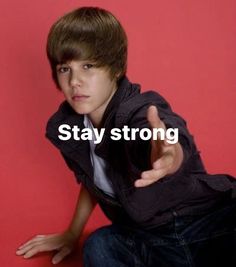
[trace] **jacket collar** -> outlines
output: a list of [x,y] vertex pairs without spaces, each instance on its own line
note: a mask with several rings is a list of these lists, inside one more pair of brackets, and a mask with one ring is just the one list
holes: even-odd
[[101,124],[101,128],[105,128],[105,132],[102,141],[96,146],[95,153],[101,157],[106,158],[108,155],[108,146],[110,139],[110,133],[111,129],[115,126],[115,116],[120,105],[122,103],[126,101],[130,98],[139,93],[140,93],[140,85],[136,84],[130,83],[127,77],[123,77],[118,84],[118,88],[106,108],[103,116]]
[[[61,152],[63,154],[77,162],[84,171],[91,177],[93,176],[93,170],[90,158],[90,152],[89,141],[85,141],[81,140],[77,141],[72,138],[67,141],[63,141],[58,138],[59,133],[58,131],[58,127],[63,124],[67,124],[71,126],[77,125],[81,130],[85,127],[83,122],[84,116],[76,113],[65,100],[60,106],[58,110],[49,120],[46,127],[46,136]],[[131,84],[126,76],[118,82],[118,87],[112,98],[107,106],[102,119],[101,127],[106,129],[101,143],[96,146],[95,153],[104,158],[108,155],[108,146],[110,138],[110,131],[112,127],[114,127],[115,114],[120,104],[121,103],[132,97],[140,92],[140,86],[137,84]]]

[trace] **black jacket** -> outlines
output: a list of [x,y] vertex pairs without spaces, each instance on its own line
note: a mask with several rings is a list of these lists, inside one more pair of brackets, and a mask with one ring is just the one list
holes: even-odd
[[[106,129],[101,143],[96,146],[95,153],[106,160],[108,164],[107,172],[116,193],[116,200],[110,197],[97,188],[93,182],[93,168],[91,164],[89,150],[89,141],[76,141],[72,139],[64,142],[58,138],[58,127],[62,124],[67,124],[71,126],[78,125],[79,129],[84,129],[83,116],[76,113],[67,102],[63,102],[56,113],[49,119],[46,130],[46,136],[60,151],[70,169],[74,172],[76,179],[86,187],[91,194],[95,196],[104,212],[113,222],[131,225],[135,227],[152,228],[171,220],[174,211],[180,214],[193,214],[205,211],[215,205],[224,198],[235,197],[235,179],[228,175],[210,175],[206,172],[192,137],[187,130],[185,121],[173,111],[165,99],[155,92],[150,91],[141,94],[139,85],[130,83],[128,79],[124,78],[120,82],[117,90],[107,107],[104,114],[101,127]],[[149,127],[146,117],[147,108],[152,104],[158,108],[159,115],[167,127],[179,128],[179,140],[184,152],[184,160],[182,166],[175,174],[169,175],[149,186],[142,188],[134,188],[134,181],[139,178],[141,172],[150,168],[150,141],[144,141],[140,139],[133,141],[126,141],[122,139],[118,141],[111,140],[109,131],[113,128],[122,128],[125,124],[132,128],[143,128]]]

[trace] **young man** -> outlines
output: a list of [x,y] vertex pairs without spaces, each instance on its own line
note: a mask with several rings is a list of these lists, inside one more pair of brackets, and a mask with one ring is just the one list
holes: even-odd
[[[99,229],[89,237],[84,246],[84,266],[154,266],[166,267],[193,266],[235,266],[235,230],[236,222],[235,179],[227,175],[207,175],[193,140],[186,127],[185,121],[172,111],[168,103],[158,94],[154,92],[140,93],[140,86],[129,81],[126,76],[127,46],[126,34],[117,19],[108,11],[93,7],[83,7],[66,14],[54,24],[48,36],[47,53],[51,66],[54,81],[65,97],[57,112],[50,118],[47,125],[46,136],[60,151],[68,166],[74,173],[81,187],[77,205],[71,224],[65,232],[51,235],[38,235],[20,247],[16,254],[29,258],[39,252],[57,250],[52,263],[58,263],[72,251],[75,242],[79,237],[94,207],[97,202],[113,224]],[[128,136],[114,141],[110,134],[112,129],[122,129],[127,126],[138,131],[145,128],[162,129],[178,128],[180,141],[172,145],[165,140],[147,140],[137,135],[133,139]],[[91,131],[93,140],[82,140],[86,129]],[[102,134],[101,142],[96,145],[96,138]],[[63,140],[67,135],[71,137],[68,141]],[[68,131],[60,132],[61,126]]]

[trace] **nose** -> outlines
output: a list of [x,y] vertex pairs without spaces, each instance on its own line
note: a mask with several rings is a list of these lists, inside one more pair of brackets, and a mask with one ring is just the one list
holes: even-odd
[[81,74],[80,76],[78,72],[71,72],[70,82],[70,86],[73,88],[81,87],[82,83],[82,79]]

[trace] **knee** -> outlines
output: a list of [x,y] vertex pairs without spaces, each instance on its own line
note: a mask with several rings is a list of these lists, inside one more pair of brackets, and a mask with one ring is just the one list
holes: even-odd
[[109,252],[110,251],[111,251],[112,244],[114,240],[113,239],[114,235],[112,233],[111,229],[108,227],[104,227],[97,230],[89,236],[87,240],[85,242],[83,248],[83,257],[85,262],[93,260],[94,261],[98,262],[107,257]]
[[101,228],[92,233],[87,239],[84,244],[83,250],[86,251],[91,252],[89,253],[94,252],[98,249],[101,248],[106,245],[106,241],[108,237],[107,232],[107,230],[103,228]]
[[134,259],[133,255],[134,247],[134,242],[128,234],[126,230],[114,225],[106,226],[97,230],[92,234],[89,237],[84,243],[83,252],[83,262],[85,267],[89,266],[90,267],[94,267],[101,266],[105,267],[116,266],[134,266]]

